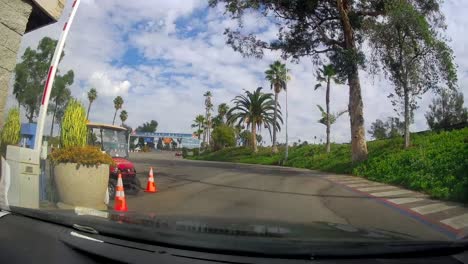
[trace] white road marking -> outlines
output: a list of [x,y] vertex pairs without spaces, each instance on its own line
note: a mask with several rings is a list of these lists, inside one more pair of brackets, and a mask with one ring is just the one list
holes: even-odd
[[387,200],[395,204],[404,204],[409,203],[416,202],[424,200],[423,198],[409,197],[405,198],[397,198]]
[[357,177],[349,176],[326,176],[327,179],[336,180],[354,179]]
[[377,186],[362,188],[357,189],[360,191],[367,192],[380,191],[384,190],[398,188],[393,186],[387,185],[383,186]]
[[367,180],[359,179],[357,180],[347,180],[339,181],[339,183],[346,184],[364,183],[368,182]]
[[453,228],[458,229],[463,228],[468,226],[468,213],[465,214],[450,218],[440,221],[441,222],[452,227]]
[[372,193],[370,194],[376,197],[394,196],[399,195],[407,194],[412,193],[412,191],[404,190],[399,189],[399,190],[388,191],[384,192]]
[[366,182],[368,183],[360,183],[350,184],[346,186],[356,188],[360,187],[364,187],[379,186],[386,185],[382,183],[370,182]]
[[437,203],[433,204],[430,204],[428,205],[411,208],[411,210],[423,215],[433,213],[442,211],[446,210],[457,207],[455,206],[450,206],[443,203]]

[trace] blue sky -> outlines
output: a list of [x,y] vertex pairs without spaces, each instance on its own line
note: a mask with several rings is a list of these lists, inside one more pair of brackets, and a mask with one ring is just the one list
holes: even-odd
[[[203,113],[203,92],[212,90],[214,104],[227,103],[245,89],[252,90],[259,86],[269,89],[269,85],[265,80],[263,74],[268,65],[280,56],[274,52],[266,52],[263,59],[244,58],[225,44],[224,29],[238,23],[223,16],[222,7],[208,8],[206,0],[136,0],[132,1],[94,0],[82,0],[65,48],[66,55],[59,67],[63,71],[74,69],[76,81],[71,88],[73,94],[87,106],[86,92],[92,86],[98,90],[99,96],[93,107],[91,121],[112,122],[113,112],[112,99],[119,94],[125,99],[124,108],[129,114],[128,124],[134,127],[152,119],[159,121],[159,132],[191,132],[191,122],[197,114]],[[324,90],[314,91],[316,68],[306,57],[299,64],[287,62],[292,79],[289,85],[289,135],[293,142],[299,139],[313,141],[314,137],[325,138],[325,127],[316,122],[321,117],[316,105],[324,103]],[[467,99],[468,61],[467,39],[465,27],[468,23],[468,1],[449,0],[442,6],[447,18],[448,32],[459,69],[460,87]],[[371,76],[361,71],[366,127],[377,118],[383,119],[395,115],[387,95],[392,91],[392,87],[383,76]],[[28,45],[35,47],[40,39],[46,35],[57,39],[70,9],[71,1],[68,1],[65,11],[59,22],[23,36],[20,55]],[[246,32],[260,32],[263,38],[268,40],[275,37],[276,26],[264,19],[250,14],[243,21]],[[336,112],[347,108],[348,86],[333,86],[332,92],[331,110]],[[332,128],[332,140],[339,142],[349,142],[349,118],[344,114]],[[412,131],[427,130],[424,114],[433,94],[427,93],[419,102],[420,107],[415,113],[415,122],[411,127]],[[285,96],[281,93],[279,102],[284,105]],[[284,129],[279,136],[279,141],[284,141]],[[267,138],[267,131],[262,134]]]

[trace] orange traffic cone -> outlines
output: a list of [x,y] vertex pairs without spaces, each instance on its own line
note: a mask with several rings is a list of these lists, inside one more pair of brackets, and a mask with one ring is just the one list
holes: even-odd
[[116,188],[116,192],[114,204],[114,210],[116,211],[120,211],[124,212],[128,211],[124,190],[121,174],[119,172],[118,179]]
[[153,169],[151,166],[148,178],[147,185],[145,192],[150,193],[156,193],[158,191],[157,188],[156,184],[154,180],[153,173]]

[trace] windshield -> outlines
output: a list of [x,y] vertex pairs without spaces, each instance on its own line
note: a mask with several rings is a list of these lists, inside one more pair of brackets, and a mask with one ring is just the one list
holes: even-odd
[[[99,226],[109,225],[105,232],[112,234],[115,222],[137,228],[167,229],[169,233],[187,233],[207,240],[215,236],[229,242],[236,237],[252,241],[324,242],[459,241],[466,237],[468,229],[468,131],[467,86],[468,58],[465,29],[467,1],[432,1],[426,5],[419,1],[274,1],[258,0],[111,1],[67,0],[52,13],[36,6],[21,19],[22,26],[0,24],[2,34],[0,64],[0,143],[1,164],[0,205],[5,211],[23,208],[81,219],[106,219]],[[127,235],[138,237],[143,231],[128,231]]]

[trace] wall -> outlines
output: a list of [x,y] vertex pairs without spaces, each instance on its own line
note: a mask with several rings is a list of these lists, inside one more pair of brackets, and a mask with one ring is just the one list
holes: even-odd
[[25,31],[33,7],[29,1],[19,0],[0,0],[0,127],[3,127],[5,105],[8,94],[10,78],[16,64],[16,55],[20,45],[21,39]]

